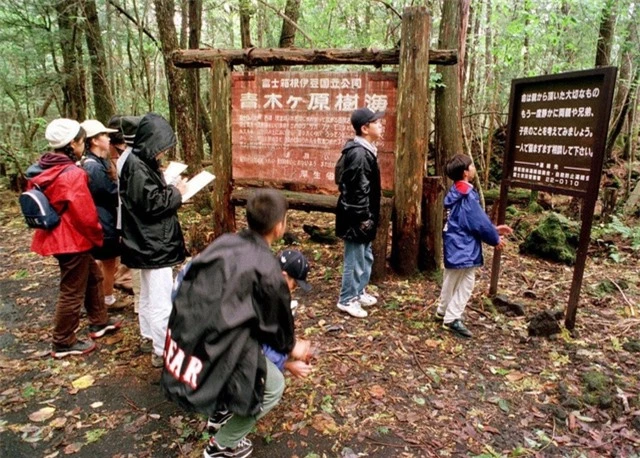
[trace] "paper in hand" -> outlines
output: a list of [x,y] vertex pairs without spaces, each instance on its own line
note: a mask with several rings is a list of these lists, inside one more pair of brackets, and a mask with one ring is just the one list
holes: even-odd
[[169,164],[163,173],[166,184],[171,185],[176,185],[178,182],[181,174],[186,170],[188,166],[183,163],[172,161],[170,161]]
[[182,202],[185,202],[189,199],[208,184],[215,179],[214,175],[206,171],[202,171],[191,179],[186,183],[187,191],[182,196]]

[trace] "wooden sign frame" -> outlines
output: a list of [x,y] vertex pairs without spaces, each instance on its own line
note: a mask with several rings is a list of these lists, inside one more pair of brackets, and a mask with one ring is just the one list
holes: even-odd
[[[617,72],[617,67],[604,67],[596,69],[512,80],[505,157],[499,203],[498,224],[504,224],[509,187],[520,187],[575,196],[583,199],[582,220],[579,242],[568,304],[565,315],[565,325],[569,330],[574,329],[577,309],[604,160],[604,154]],[[501,251],[495,251],[493,259],[490,294],[496,295],[501,259]]]

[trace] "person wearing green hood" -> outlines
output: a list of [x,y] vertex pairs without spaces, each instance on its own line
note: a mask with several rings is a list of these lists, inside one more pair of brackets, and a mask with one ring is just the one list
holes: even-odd
[[161,115],[149,113],[141,119],[136,132],[132,153],[122,167],[119,180],[120,185],[122,233],[121,262],[130,268],[141,269],[141,286],[139,304],[139,320],[141,335],[151,337],[153,344],[152,363],[153,367],[163,367],[162,355],[164,348],[167,325],[172,306],[171,295],[173,280],[171,268],[183,262],[186,257],[186,249],[183,235],[176,212],[182,204],[182,195],[186,190],[185,180],[173,185],[165,183],[160,164],[161,156],[176,145],[176,137],[169,123]]

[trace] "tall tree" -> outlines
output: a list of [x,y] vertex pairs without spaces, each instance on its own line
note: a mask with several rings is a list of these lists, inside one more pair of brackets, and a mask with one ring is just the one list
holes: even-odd
[[182,158],[187,164],[193,164],[196,149],[195,134],[193,116],[185,89],[184,73],[173,65],[171,59],[172,52],[178,49],[178,39],[174,22],[175,5],[173,0],[154,0],[158,28],[164,59],[169,102],[174,114],[171,123],[174,127],[178,126],[178,136],[180,143]]
[[112,95],[107,72],[107,65],[104,46],[102,38],[102,31],[99,21],[95,0],[81,0],[81,6],[86,18],[85,27],[86,42],[91,64],[90,71],[93,90],[93,98],[94,102],[95,118],[105,123],[116,111],[115,101]]
[[[193,157],[193,165],[198,169],[203,157],[203,146],[201,129],[199,127],[201,124],[201,118],[200,113],[204,108],[200,103],[200,69],[191,69],[186,72],[188,98],[191,109],[195,115],[193,118],[195,138],[195,149]],[[188,0],[188,45],[190,49],[198,49],[200,45],[200,37],[202,25],[202,0]]]
[[[444,167],[449,158],[463,151],[461,105],[461,84],[463,73],[466,36],[466,27],[469,11],[470,0],[443,0],[438,45],[439,49],[457,49],[459,58],[457,66],[437,66],[437,70],[442,76],[442,84],[435,89],[435,174],[446,180]],[[441,192],[440,197],[427,208],[426,227],[422,229],[432,235],[426,239],[433,241],[425,248],[424,265],[427,269],[434,270],[439,268],[442,256],[443,202]]]
[[611,51],[613,44],[614,32],[616,20],[616,11],[615,9],[618,3],[618,0],[606,0],[602,10],[599,32],[596,51],[595,66],[598,67],[606,66],[610,65],[611,57]]
[[55,5],[58,18],[59,40],[63,62],[61,73],[62,80],[63,104],[60,115],[74,119],[81,120],[86,119],[86,105],[85,76],[82,64],[82,57],[80,41],[81,33],[78,22],[79,0],[58,0]]
[[241,48],[248,48],[252,47],[251,36],[251,28],[250,24],[252,12],[252,8],[251,4],[249,0],[239,0],[240,33],[241,35]]
[[[301,0],[287,0],[284,13],[285,17],[282,22],[282,27],[279,42],[279,48],[286,48],[294,46],[295,42],[296,29],[295,24],[298,20],[300,12],[300,4]],[[274,66],[274,71],[285,71],[290,68],[287,66],[279,66]]]

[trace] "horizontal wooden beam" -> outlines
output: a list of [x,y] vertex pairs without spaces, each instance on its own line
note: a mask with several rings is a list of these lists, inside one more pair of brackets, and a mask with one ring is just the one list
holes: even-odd
[[[400,48],[386,50],[368,49],[310,49],[288,48],[249,48],[247,49],[184,49],[173,51],[172,60],[177,67],[186,68],[198,68],[211,66],[214,61],[220,59],[226,61],[228,65],[243,65],[251,67],[282,65],[324,65],[341,64],[364,65],[397,65],[399,61]],[[453,65],[457,63],[458,58],[456,50],[429,50],[429,63],[440,65]]]

